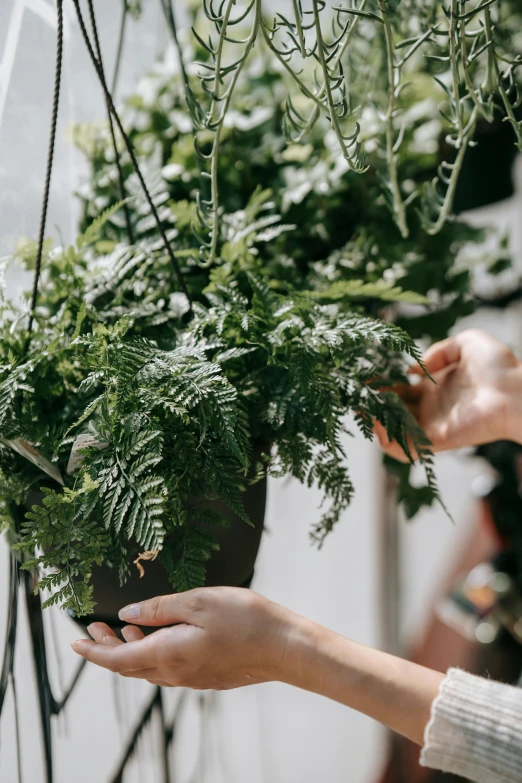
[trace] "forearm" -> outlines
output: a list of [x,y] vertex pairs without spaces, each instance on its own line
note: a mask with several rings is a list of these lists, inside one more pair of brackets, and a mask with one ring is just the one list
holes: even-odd
[[367,715],[422,746],[425,728],[430,718],[431,705],[437,694],[444,675],[379,651],[355,643],[304,619],[298,617],[293,622],[281,671],[278,677],[287,683],[322,695]]

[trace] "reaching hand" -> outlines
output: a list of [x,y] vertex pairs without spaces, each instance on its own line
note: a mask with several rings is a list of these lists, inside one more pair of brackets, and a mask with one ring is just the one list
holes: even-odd
[[187,593],[162,596],[128,607],[120,612],[121,619],[144,626],[162,627],[147,637],[134,625],[125,626],[122,633],[127,643],[121,642],[105,623],[94,623],[88,629],[94,641],[84,639],[73,643],[73,649],[88,660],[126,677],[141,678],[157,685],[222,690],[277,679],[278,663],[282,662],[292,617],[297,617],[289,611],[246,589],[219,587],[193,590]]
[[73,644],[73,649],[88,660],[126,677],[145,679],[156,685],[222,690],[273,680],[279,680],[335,700],[366,714],[421,744],[430,714],[430,706],[437,694],[443,675],[352,642],[245,589],[221,587],[196,589],[187,593],[165,596],[128,607],[120,613],[122,619],[145,626],[166,626],[146,637],[132,624],[122,631],[127,643],[121,642],[105,623],[95,623],[88,629],[94,641],[82,640]]
[[[522,366],[511,350],[491,336],[479,330],[471,329],[432,346],[424,357],[425,366],[436,382],[424,377],[412,386],[398,386],[397,391],[429,438],[434,452],[482,444],[504,439],[522,442]],[[389,455],[398,459],[405,459],[404,453],[397,443],[390,443],[382,426],[377,424],[376,431],[382,447]],[[423,375],[421,368],[417,367],[411,371],[419,376]]]

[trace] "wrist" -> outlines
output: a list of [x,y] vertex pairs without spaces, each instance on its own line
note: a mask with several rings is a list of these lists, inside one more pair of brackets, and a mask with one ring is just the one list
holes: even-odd
[[274,679],[296,687],[308,690],[316,690],[315,678],[319,675],[321,652],[325,642],[324,636],[332,633],[318,624],[299,615],[289,612],[285,622],[284,638],[276,664],[273,669]]
[[291,674],[299,665],[299,660],[302,655],[302,651],[308,646],[308,639],[307,626],[314,624],[284,607],[263,600],[264,606],[261,614],[258,619],[255,635],[255,641],[258,675],[260,682],[278,681],[290,684],[298,684],[290,681]]

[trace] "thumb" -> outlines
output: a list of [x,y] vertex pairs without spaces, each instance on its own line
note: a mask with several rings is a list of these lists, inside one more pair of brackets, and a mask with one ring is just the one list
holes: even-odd
[[[456,338],[450,337],[431,346],[426,352],[423,358],[424,365],[428,373],[432,375],[459,361],[461,357],[461,346]],[[419,365],[411,372],[418,372],[418,374],[425,374]]]
[[387,434],[386,430],[378,421],[374,421],[374,431],[379,440],[380,446],[383,452],[388,456],[403,463],[411,462],[401,447],[396,441],[390,441]]
[[194,611],[190,609],[190,603],[185,592],[181,594],[171,594],[157,597],[124,607],[119,613],[120,620],[128,623],[146,626],[165,626],[183,623],[193,624]]

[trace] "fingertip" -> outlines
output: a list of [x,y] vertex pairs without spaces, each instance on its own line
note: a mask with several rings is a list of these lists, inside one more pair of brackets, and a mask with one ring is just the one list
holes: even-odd
[[155,596],[140,603],[124,607],[119,613],[119,619],[128,624],[144,626],[161,626],[184,620],[187,610],[173,602],[174,594]]
[[129,625],[122,628],[121,633],[126,642],[130,642],[139,641],[146,637],[143,632],[137,626]]
[[94,642],[98,644],[111,645],[118,645],[122,643],[110,626],[102,622],[94,622],[89,625],[87,629]]
[[140,619],[141,611],[141,604],[138,603],[127,606],[123,608],[119,611],[118,616],[121,621],[128,622],[135,622]]
[[436,373],[451,364],[456,363],[461,359],[461,346],[459,340],[453,336],[440,342],[431,345],[425,353],[423,357],[423,362],[427,370],[431,374]]

